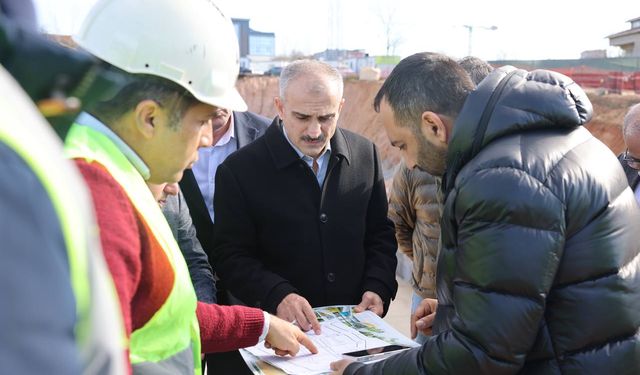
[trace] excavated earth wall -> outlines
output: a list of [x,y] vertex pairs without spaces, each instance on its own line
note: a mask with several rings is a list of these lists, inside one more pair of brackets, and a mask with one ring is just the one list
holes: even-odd
[[[363,135],[375,143],[379,150],[386,179],[391,178],[401,160],[400,152],[391,146],[386,137],[384,130],[372,105],[375,96],[383,81],[374,82],[368,81],[346,80],[344,92],[345,102],[339,121],[339,126]],[[624,147],[620,127],[625,114],[629,107],[634,104],[640,102],[640,96],[635,94],[617,95],[603,95],[598,90],[587,91],[594,108],[594,117],[586,126],[591,132],[617,154],[623,151]],[[269,117],[275,117],[276,111],[273,102],[273,98],[278,95],[278,77],[250,76],[239,78],[237,86],[240,92],[249,106],[249,110]]]

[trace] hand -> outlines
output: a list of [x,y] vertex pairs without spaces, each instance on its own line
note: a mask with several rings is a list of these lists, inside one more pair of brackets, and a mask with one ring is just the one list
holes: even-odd
[[341,359],[341,360],[334,362],[330,363],[330,367],[332,371],[331,375],[342,375],[345,369],[348,365],[354,361],[354,359]]
[[362,312],[366,310],[370,310],[379,316],[383,316],[382,315],[384,311],[383,302],[379,295],[370,291],[363,293],[362,300],[359,305],[357,305],[354,309],[355,312]]
[[265,341],[265,347],[274,349],[276,355],[284,356],[288,355],[295,356],[298,352],[301,344],[307,348],[310,352],[314,354],[318,353],[318,350],[312,341],[296,326],[275,316],[271,316],[270,319],[269,329]]
[[321,333],[320,325],[312,308],[306,299],[299,295],[294,293],[290,293],[281,301],[277,308],[277,316],[289,322],[296,322],[301,329],[306,332],[312,328],[316,335]]
[[438,301],[434,299],[427,298],[422,301],[415,311],[411,316],[411,338],[415,339],[418,331],[419,331],[426,335],[432,335],[432,327],[435,315],[437,309]]

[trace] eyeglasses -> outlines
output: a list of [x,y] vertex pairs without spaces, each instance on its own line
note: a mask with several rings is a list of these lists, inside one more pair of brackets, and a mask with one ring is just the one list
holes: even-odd
[[623,156],[622,160],[626,162],[631,168],[636,170],[640,170],[640,159],[634,157],[630,155],[628,150],[627,148],[623,154]]

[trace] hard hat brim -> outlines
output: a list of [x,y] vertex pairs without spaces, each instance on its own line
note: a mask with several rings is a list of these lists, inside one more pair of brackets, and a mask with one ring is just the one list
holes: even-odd
[[243,112],[249,110],[246,103],[236,88],[227,91],[225,96],[219,97],[207,97],[199,95],[192,91],[191,92],[198,100],[204,103],[212,105],[217,107],[235,111]]

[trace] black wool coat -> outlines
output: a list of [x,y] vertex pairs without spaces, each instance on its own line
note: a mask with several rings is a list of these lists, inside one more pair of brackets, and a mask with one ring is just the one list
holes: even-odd
[[320,187],[313,172],[304,161],[300,159],[283,134],[281,122],[277,117],[262,138],[228,157],[217,170],[214,202],[216,217],[214,248],[214,260],[218,273],[234,295],[247,304],[275,313],[278,305],[288,293],[297,293],[306,298],[313,307],[336,304],[358,304],[364,291],[373,291],[383,299],[386,310],[397,289],[395,278],[397,246],[392,222],[387,217],[388,204],[381,167],[375,146],[363,137],[338,127],[330,142],[332,150],[324,184]]

